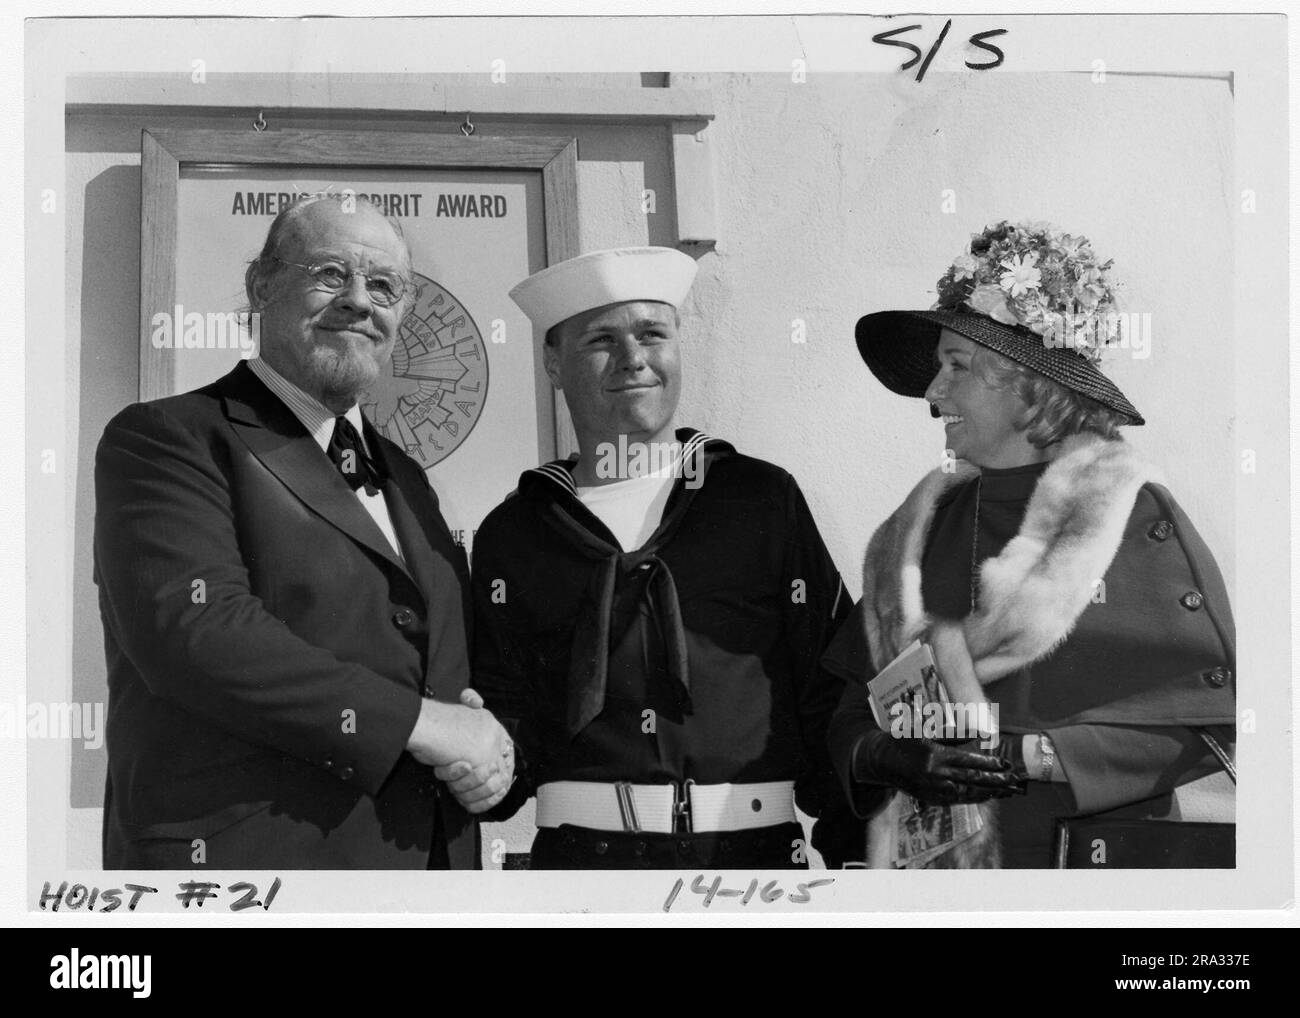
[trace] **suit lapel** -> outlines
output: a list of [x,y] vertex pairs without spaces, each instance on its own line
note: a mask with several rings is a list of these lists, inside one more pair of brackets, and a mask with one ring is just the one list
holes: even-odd
[[[367,440],[375,454],[383,463],[396,490],[403,502],[401,513],[406,532],[398,531],[405,552],[408,543],[420,546],[424,563],[430,563],[432,556],[438,556],[454,564],[463,554],[463,549],[454,540],[439,511],[422,468],[376,433],[367,420]],[[394,521],[395,529],[398,525],[396,515]],[[390,497],[390,505],[395,501]]]
[[390,480],[384,490],[386,501],[396,534],[406,560],[408,570],[415,580],[427,603],[432,600],[435,585],[434,570],[427,542],[404,493],[396,483]]
[[360,544],[409,576],[409,572],[373,519],[315,441],[288,407],[257,379],[244,361],[223,380],[226,413],[236,433],[260,462],[308,507]]
[[424,513],[415,507],[424,507],[402,463],[386,449],[367,421],[367,442],[374,455],[382,463],[388,474],[388,481],[383,491],[394,528],[408,567],[427,604],[431,604],[436,590],[436,567],[430,547],[431,543],[419,522]]

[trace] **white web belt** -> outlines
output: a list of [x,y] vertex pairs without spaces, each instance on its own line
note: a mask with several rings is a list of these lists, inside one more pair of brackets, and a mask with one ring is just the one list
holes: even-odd
[[793,801],[794,781],[781,781],[761,783],[700,785],[687,781],[681,796],[675,784],[642,785],[623,782],[615,783],[561,781],[544,784],[537,791],[536,825],[541,828],[555,828],[566,824],[594,830],[657,833],[700,833],[748,830],[796,821]]

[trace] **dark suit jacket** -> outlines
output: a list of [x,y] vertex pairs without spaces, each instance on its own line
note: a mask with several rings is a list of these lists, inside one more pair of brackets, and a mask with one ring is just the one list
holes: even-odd
[[403,565],[361,503],[293,413],[242,363],[223,379],[194,392],[126,408],[109,423],[96,454],[95,572],[105,632],[109,687],[104,862],[106,868],[414,868],[475,865],[477,829],[428,769],[404,752],[424,695],[452,702],[469,683],[467,558],[453,541],[421,467],[367,425],[366,439],[390,471],[384,492],[407,563]]

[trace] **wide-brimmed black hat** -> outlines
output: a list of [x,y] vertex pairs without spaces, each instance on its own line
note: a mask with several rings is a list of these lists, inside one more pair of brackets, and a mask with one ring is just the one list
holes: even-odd
[[1022,365],[1126,417],[1131,425],[1143,425],[1144,418],[1110,379],[1092,361],[1068,347],[1046,344],[1043,337],[1027,327],[1007,325],[970,310],[891,311],[874,312],[859,319],[855,331],[859,352],[875,376],[892,391],[905,396],[923,397],[938,369],[936,352],[940,331],[945,327]]

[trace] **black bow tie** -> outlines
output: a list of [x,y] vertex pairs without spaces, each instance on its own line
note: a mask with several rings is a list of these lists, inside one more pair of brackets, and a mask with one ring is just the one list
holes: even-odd
[[364,485],[368,495],[376,495],[386,478],[381,465],[367,455],[358,432],[346,417],[338,416],[335,420],[335,428],[327,450],[328,454],[349,486],[355,491]]

